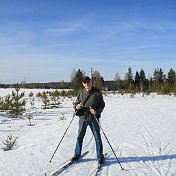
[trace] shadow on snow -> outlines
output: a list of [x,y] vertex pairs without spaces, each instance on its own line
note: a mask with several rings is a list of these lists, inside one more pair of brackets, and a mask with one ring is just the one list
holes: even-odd
[[[174,155],[165,155],[153,156],[149,156],[133,157],[124,157],[118,158],[121,164],[122,163],[137,162],[143,161],[141,162],[156,161],[169,160],[176,159],[176,154],[172,154]],[[106,165],[108,165],[117,164],[118,162],[116,158],[106,158],[106,162],[107,160]]]

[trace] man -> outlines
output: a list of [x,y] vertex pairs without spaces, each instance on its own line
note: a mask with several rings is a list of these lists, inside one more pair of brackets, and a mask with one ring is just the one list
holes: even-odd
[[89,126],[94,136],[96,144],[96,150],[98,162],[98,164],[103,164],[104,155],[103,154],[103,147],[100,133],[100,129],[99,125],[96,120],[95,117],[99,120],[99,119],[103,110],[105,106],[105,102],[104,102],[102,94],[99,89],[96,88],[92,86],[92,82],[90,78],[87,76],[85,76],[82,81],[83,87],[84,88],[79,91],[75,104],[75,108],[78,113],[79,119],[79,127],[74,157],[70,161],[74,161],[78,160],[81,154],[83,139],[85,135],[87,127],[88,126]]

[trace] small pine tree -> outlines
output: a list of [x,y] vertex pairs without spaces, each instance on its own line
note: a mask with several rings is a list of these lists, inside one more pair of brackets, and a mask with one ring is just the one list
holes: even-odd
[[35,107],[35,98],[33,96],[30,102],[31,108],[32,109],[36,108]]
[[29,95],[29,97],[33,97],[34,96],[33,92],[30,92]]
[[0,98],[0,111],[3,111],[3,108],[4,100],[1,96]]
[[59,100],[59,97],[53,96],[50,97],[51,103],[50,104],[50,108],[59,108],[60,104],[61,104]]
[[46,94],[45,90],[41,96],[42,101],[44,105],[43,104],[43,109],[49,109],[50,101],[50,100],[47,93]]
[[12,91],[11,101],[10,106],[8,112],[10,114],[16,115],[15,116],[15,117],[19,115],[22,115],[25,110],[26,110],[25,107],[26,102],[23,98],[22,102],[21,100],[24,96],[25,94],[23,91],[21,94],[19,93],[20,89],[20,85],[17,82],[15,89],[15,91]]
[[17,144],[17,137],[12,136],[12,134],[10,134],[5,141],[2,141],[5,146],[4,148],[3,146],[3,150],[5,151],[12,150]]
[[11,97],[12,96],[8,95],[6,96],[4,97],[6,98],[2,98],[1,101],[1,108],[0,106],[1,111],[2,111],[5,112],[3,111],[7,112],[10,108],[12,100],[11,101]]
[[27,116],[26,117],[29,121],[29,126],[32,126],[32,122],[31,121],[33,118],[33,114],[29,113],[25,115]]

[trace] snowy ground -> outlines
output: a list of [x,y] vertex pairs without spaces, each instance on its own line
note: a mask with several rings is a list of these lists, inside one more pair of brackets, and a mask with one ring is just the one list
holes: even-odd
[[[167,176],[176,175],[176,109],[176,97],[172,96],[165,96],[153,94],[146,96],[139,94],[130,99],[130,95],[108,94],[103,96],[106,104],[101,120],[101,125],[111,144],[125,171],[122,171],[106,140],[102,133],[104,148],[104,152],[107,153],[105,164],[100,175],[105,176]],[[77,134],[78,124],[78,117],[75,117],[64,139],[58,149],[51,163],[49,161],[58,144],[73,116],[73,112],[72,103],[75,98],[62,98],[61,108],[49,110],[45,110],[41,109],[42,102],[37,99],[35,103],[37,109],[31,109],[28,102],[28,111],[33,113],[34,117],[32,121],[33,126],[29,126],[28,119],[10,119],[7,115],[0,113],[0,176],[39,176],[50,175],[60,167],[73,156]],[[87,176],[92,175],[97,163],[95,149],[95,144],[90,130],[88,129],[84,140],[83,151],[90,150],[89,154],[80,161],[61,174],[65,176]],[[13,150],[7,151],[3,150],[4,145],[1,141],[5,141],[9,134],[19,138],[17,145]],[[0,97],[5,95],[11,93],[11,89],[0,89]],[[35,93],[44,91],[42,90],[26,90],[26,97],[32,91]]]

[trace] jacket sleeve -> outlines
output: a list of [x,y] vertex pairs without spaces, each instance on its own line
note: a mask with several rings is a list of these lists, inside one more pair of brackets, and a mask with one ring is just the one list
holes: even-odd
[[81,97],[82,91],[81,89],[78,93],[76,100],[74,104],[76,104],[76,105],[80,103],[81,103]]
[[104,102],[102,93],[99,91],[98,90],[99,100],[99,105],[97,109],[96,110],[97,114],[101,114],[105,106],[105,102]]
[[72,104],[74,104],[74,108],[76,111],[76,105],[80,103],[81,103],[80,97],[81,93],[81,91],[79,91],[75,102]]

